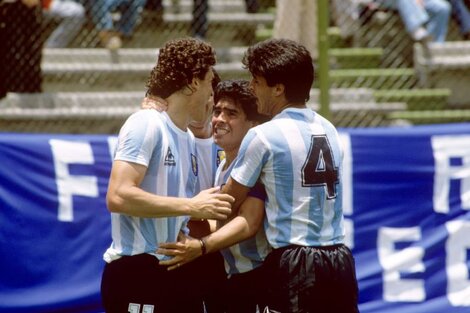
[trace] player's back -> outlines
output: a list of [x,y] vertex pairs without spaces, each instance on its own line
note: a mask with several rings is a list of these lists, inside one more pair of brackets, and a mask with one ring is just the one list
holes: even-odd
[[342,184],[341,180],[342,162],[342,153],[337,132],[333,125],[325,119],[310,109],[301,109],[289,108],[274,117],[272,121],[263,124],[253,129],[248,140],[252,140],[245,152],[245,162],[249,162],[250,156],[259,155],[262,165],[260,177],[266,188],[268,199],[266,209],[267,222],[266,233],[271,244],[275,248],[295,244],[305,246],[329,245],[343,242],[344,235],[342,211]]

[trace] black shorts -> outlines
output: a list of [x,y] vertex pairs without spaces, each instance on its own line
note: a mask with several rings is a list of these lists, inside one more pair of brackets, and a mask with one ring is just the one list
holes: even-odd
[[101,288],[101,296],[106,313],[139,312],[168,313],[190,312],[203,313],[204,311],[203,304],[198,293],[195,293],[193,288],[196,281],[192,278],[193,272],[190,267],[183,266],[177,270],[167,271],[167,267],[159,265],[158,258],[148,254],[141,254],[133,256],[126,256],[105,265],[102,277]]
[[338,312],[345,313],[355,313],[359,312],[357,304],[358,300],[358,288],[355,271],[355,263],[351,251],[344,245],[333,245],[335,246],[319,247],[291,246],[273,250],[264,261],[265,273],[265,280],[268,286],[266,300],[270,310],[284,313],[295,312],[334,313]]
[[192,279],[191,286],[192,292],[198,293],[194,296],[200,296],[205,306],[207,313],[221,313],[225,312],[225,301],[223,298],[223,291],[222,287],[225,283],[227,278],[225,270],[223,257],[219,252],[215,252],[204,255],[189,263],[182,266],[181,269],[186,267],[188,271],[190,271]]
[[262,266],[247,272],[231,275],[226,284],[224,289],[225,291],[227,308],[226,313],[237,313],[241,312],[246,313],[256,313],[259,306],[261,313],[265,306],[264,302],[265,302],[264,298],[266,286],[264,286],[264,279],[263,268]]

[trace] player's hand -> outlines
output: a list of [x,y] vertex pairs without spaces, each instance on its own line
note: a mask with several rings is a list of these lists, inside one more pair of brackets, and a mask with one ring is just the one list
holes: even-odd
[[141,104],[141,108],[144,109],[154,109],[160,112],[166,111],[168,108],[168,103],[162,98],[154,96],[148,96],[143,99],[143,100]]
[[180,235],[178,238],[178,242],[168,243],[161,243],[158,248],[156,252],[157,254],[161,254],[172,257],[171,259],[167,260],[160,261],[159,264],[164,266],[168,266],[168,270],[176,269],[185,264],[193,260],[202,255],[202,248],[199,240],[185,235]]
[[231,212],[231,205],[235,199],[231,196],[227,194],[220,193],[220,187],[215,187],[202,191],[190,200],[190,216],[194,218],[223,220],[227,219]]

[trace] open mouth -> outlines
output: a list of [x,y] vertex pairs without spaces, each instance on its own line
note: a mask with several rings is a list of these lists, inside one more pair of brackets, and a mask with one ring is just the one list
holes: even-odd
[[221,126],[216,126],[214,129],[214,133],[217,135],[224,135],[228,133],[229,133],[229,129],[225,127]]

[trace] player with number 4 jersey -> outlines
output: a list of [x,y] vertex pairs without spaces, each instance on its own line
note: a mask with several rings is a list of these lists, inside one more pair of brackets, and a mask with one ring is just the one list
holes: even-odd
[[331,123],[306,105],[314,78],[313,61],[307,49],[294,41],[282,39],[272,39],[250,46],[242,61],[252,75],[251,87],[258,100],[258,112],[270,116],[272,120],[249,130],[243,141],[230,178],[223,190],[236,198],[232,210],[236,212],[249,190],[259,180],[264,184],[267,195],[264,224],[267,238],[273,249],[263,264],[268,288],[267,293],[268,310],[274,312],[325,312],[358,313],[357,303],[358,289],[352,252],[344,244],[344,232],[342,202],[342,151],[337,131]]
[[266,205],[267,226],[266,231],[269,242],[274,249],[290,245],[309,246],[320,246],[340,244],[344,243],[344,232],[341,197],[342,183],[340,176],[342,157],[338,134],[332,124],[310,109],[289,108],[274,117],[270,123],[263,124],[249,131],[245,138],[240,150],[240,156],[250,156],[243,158],[239,158],[235,168],[231,175],[238,183],[252,187],[260,176],[270,198]]

